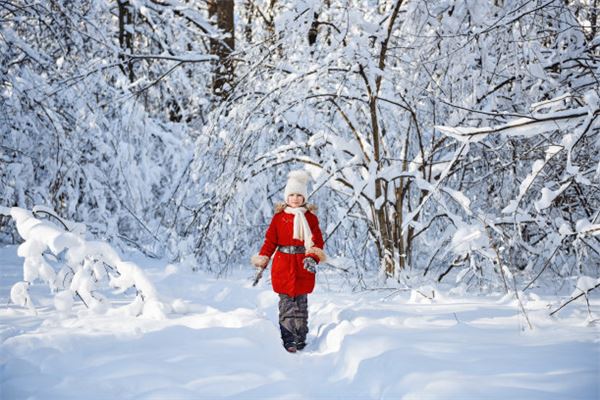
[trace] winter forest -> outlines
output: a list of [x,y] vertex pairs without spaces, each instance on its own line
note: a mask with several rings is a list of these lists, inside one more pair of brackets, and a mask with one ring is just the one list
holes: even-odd
[[[76,398],[75,382],[95,391],[89,398],[240,398],[506,399],[594,399],[600,397],[600,81],[599,0],[94,0],[0,0],[0,350],[0,398]],[[309,296],[309,344],[299,358],[285,353],[278,342],[277,301],[267,273],[255,288],[250,257],[258,252],[291,170],[303,169],[311,176],[307,201],[316,204],[328,259],[318,265],[316,294]],[[415,357],[414,365],[390,368]],[[506,351],[522,353],[522,361],[510,357]],[[494,366],[480,371],[489,358]]]

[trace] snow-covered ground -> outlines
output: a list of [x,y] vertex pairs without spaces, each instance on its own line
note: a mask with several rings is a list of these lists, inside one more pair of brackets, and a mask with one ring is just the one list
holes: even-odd
[[[317,292],[310,296],[310,343],[302,353],[287,354],[280,345],[277,317],[277,298],[266,279],[253,289],[250,284],[250,269],[219,280],[160,262],[137,257],[162,297],[185,300],[177,307],[182,314],[172,314],[162,320],[126,316],[115,309],[102,316],[89,313],[82,304],[76,304],[69,315],[57,315],[47,286],[33,287],[32,294],[38,314],[7,303],[11,285],[22,279],[22,261],[16,254],[16,246],[0,247],[0,338],[0,399],[209,399],[226,397],[238,399],[544,399],[600,399],[600,335],[597,325],[588,323],[586,302],[571,304],[555,318],[548,317],[548,304],[557,300],[529,295],[526,305],[534,330],[529,330],[512,297],[480,297],[437,294],[433,303],[415,292],[371,291],[351,294],[320,276]],[[595,319],[600,312],[600,301],[597,296],[591,300]]]

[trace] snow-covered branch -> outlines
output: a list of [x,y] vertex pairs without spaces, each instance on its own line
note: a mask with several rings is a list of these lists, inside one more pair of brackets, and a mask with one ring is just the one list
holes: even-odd
[[580,124],[584,119],[590,115],[596,116],[600,114],[600,108],[591,110],[587,107],[581,107],[576,109],[552,112],[546,114],[534,113],[529,117],[520,118],[505,124],[494,127],[479,127],[475,128],[461,127],[436,126],[436,129],[447,135],[462,141],[468,140],[473,141],[479,141],[491,134],[501,133],[508,136],[528,136],[541,134],[550,131],[560,129],[571,129]]
[[[38,207],[33,213],[21,208],[2,209],[4,216],[9,211],[16,224],[18,232],[25,241],[18,249],[18,255],[24,258],[23,269],[23,281],[14,285],[11,291],[11,299],[15,304],[34,308],[28,288],[37,281],[41,281],[47,285],[54,294],[54,303],[57,310],[62,313],[70,313],[75,298],[79,298],[92,312],[104,313],[111,307],[108,298],[102,293],[103,285],[111,287],[119,293],[123,293],[131,289],[135,291],[135,297],[129,305],[122,307],[131,315],[141,315],[153,318],[164,318],[170,311],[169,305],[161,301],[154,286],[139,266],[132,262],[124,261],[108,243],[100,241],[91,241],[84,238],[84,226],[62,219],[48,208]],[[52,216],[52,220],[43,220],[33,216],[38,215]],[[62,226],[57,225],[51,221],[60,221]]]

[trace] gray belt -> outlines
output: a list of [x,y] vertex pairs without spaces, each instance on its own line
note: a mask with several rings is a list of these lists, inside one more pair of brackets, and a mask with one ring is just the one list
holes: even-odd
[[306,250],[304,246],[280,246],[279,245],[278,250],[279,251],[286,254],[304,254]]

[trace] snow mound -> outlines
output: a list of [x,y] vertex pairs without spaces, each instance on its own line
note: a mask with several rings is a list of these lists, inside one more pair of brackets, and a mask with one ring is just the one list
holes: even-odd
[[[170,304],[180,312],[165,319],[136,318],[138,303],[110,309],[103,314],[88,312],[80,302],[71,303],[69,290],[53,297],[57,308],[67,313],[61,318],[49,307],[40,307],[37,317],[21,311],[14,305],[0,309],[0,329],[2,360],[2,393],[5,398],[78,398],[84,392],[86,399],[192,399],[205,398],[266,399],[300,398],[421,399],[496,399],[517,398],[533,400],[595,398],[598,389],[597,330],[592,326],[581,324],[587,313],[586,303],[582,302],[555,318],[548,317],[548,296],[531,296],[527,304],[529,316],[536,328],[532,331],[523,331],[524,320],[513,300],[504,302],[501,296],[469,297],[441,294],[438,288],[423,286],[412,292],[404,291],[392,298],[373,291],[352,294],[339,288],[329,291],[320,286],[309,298],[309,324],[308,345],[301,353],[289,354],[282,348],[278,323],[277,296],[268,286],[250,288],[251,270],[223,280],[200,273],[165,271],[164,264],[146,267],[145,273],[154,278],[155,289],[169,296],[184,296]],[[0,264],[7,273],[0,276],[0,288],[8,288],[15,282],[8,279],[19,267],[15,248],[0,248]],[[150,303],[144,313],[164,312],[157,303]],[[591,312],[597,314],[600,304],[597,298],[590,297]],[[582,279],[578,286],[588,289],[595,281]],[[132,265],[151,265],[151,261],[137,260]],[[20,300],[25,300],[27,291],[20,291]],[[15,290],[28,284],[21,282]]]

